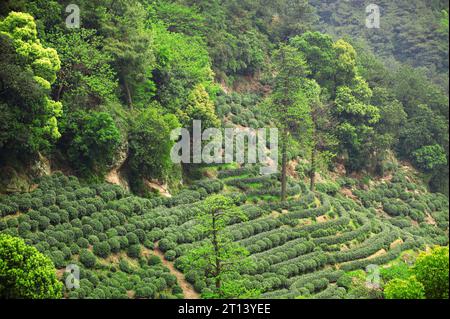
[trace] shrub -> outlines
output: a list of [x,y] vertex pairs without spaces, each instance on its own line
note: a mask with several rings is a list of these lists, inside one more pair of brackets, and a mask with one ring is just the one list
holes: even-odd
[[72,255],[78,254],[80,250],[80,246],[75,243],[71,243],[69,248]]
[[157,256],[155,255],[151,255],[148,259],[148,264],[149,266],[153,266],[158,265],[162,263],[161,259]]
[[176,243],[173,242],[165,238],[163,239],[161,239],[159,243],[159,247],[161,251],[165,252],[169,250],[173,250],[176,246]]
[[16,218],[11,218],[7,220],[8,229],[9,228],[14,228],[18,227],[18,219]]
[[101,242],[94,244],[93,249],[94,254],[98,256],[98,257],[105,258],[111,253],[111,249],[109,244],[107,243],[109,242]]
[[425,290],[423,285],[419,281],[418,283],[417,279],[413,276],[406,280],[397,278],[392,280],[385,286],[384,293],[386,299],[425,299]]
[[106,234],[108,238],[112,238],[118,236],[118,233],[116,229],[112,228],[110,230],[109,228],[106,232]]
[[91,225],[85,225],[87,224],[83,225],[81,229],[82,229],[84,236],[84,237],[88,237],[88,236],[93,234],[94,232],[94,231]]
[[55,269],[53,264],[49,258],[41,254],[36,248],[26,245],[24,241],[19,238],[15,238],[5,234],[0,234],[0,276],[1,280],[0,289],[0,297],[3,298],[47,299],[62,298],[62,284],[56,277]]
[[115,238],[110,238],[108,241],[110,248],[112,253],[117,253],[119,252],[121,247],[120,248],[120,243],[118,239],[119,238],[113,237]]
[[415,264],[413,267],[413,273],[421,284],[423,284],[425,290],[425,294],[428,299],[449,299],[449,246],[445,247],[435,247],[429,252],[422,252],[417,259]]
[[183,294],[183,290],[182,289],[179,285],[175,285],[172,289],[172,293],[177,295],[179,294]]
[[318,183],[316,186],[317,191],[323,193],[329,194],[330,195],[334,195],[339,191],[340,187],[341,186],[337,183],[333,182],[327,182],[325,183]]
[[127,255],[132,258],[139,258],[141,253],[141,246],[139,244],[135,244],[130,246],[129,246],[127,250]]
[[155,243],[150,240],[145,240],[144,245],[147,248],[153,250],[155,245],[153,244]]
[[50,256],[54,264],[57,268],[61,268],[64,267],[64,262],[65,258],[64,253],[58,250],[54,251],[53,251]]
[[99,238],[95,235],[89,235],[87,239],[88,239],[89,243],[92,245],[94,245],[100,242]]
[[136,294],[134,295],[138,298],[153,298],[153,297],[155,293],[155,287],[151,285],[149,285],[142,287],[138,287],[136,290]]
[[169,260],[167,261],[171,261],[175,260],[176,256],[176,252],[173,250],[168,250],[165,254],[165,259]]
[[142,229],[136,229],[134,232],[138,238],[138,239],[140,243],[144,243],[146,239],[146,235],[144,230]]
[[125,259],[121,259],[119,263],[119,269],[124,272],[129,274],[133,273],[133,270],[129,264]]
[[137,235],[134,233],[127,233],[126,238],[128,239],[128,243],[131,245],[137,244],[139,243],[139,239]]
[[48,217],[44,216],[40,216],[38,221],[39,223],[39,230],[43,231],[47,229],[49,227],[50,223],[50,219]]
[[94,268],[94,267],[96,263],[96,258],[94,254],[88,250],[84,249],[80,251],[80,261],[85,267],[90,268]]
[[80,237],[82,238],[78,238],[77,241],[78,246],[82,248],[88,248],[89,244],[89,242],[86,238]]
[[19,223],[18,230],[19,234],[23,237],[31,230],[31,226],[28,222],[24,222],[20,224]]

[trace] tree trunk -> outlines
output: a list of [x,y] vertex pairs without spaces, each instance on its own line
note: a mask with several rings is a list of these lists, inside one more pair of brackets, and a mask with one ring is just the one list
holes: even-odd
[[281,201],[284,202],[286,201],[287,189],[287,134],[286,130],[283,131],[282,144],[282,164],[281,185]]
[[128,85],[126,81],[124,81],[124,86],[126,91],[128,104],[131,110],[132,108],[133,110],[133,103],[132,99],[131,92]]
[[219,249],[217,237],[216,220],[216,216],[214,212],[212,222],[213,223],[212,227],[213,237],[213,241],[212,241],[214,249],[215,255],[215,285],[218,293],[221,295],[221,282],[220,278],[221,268],[219,252]]
[[315,186],[316,168],[316,150],[315,146],[314,146],[311,153],[311,161],[310,180],[310,188],[311,192],[314,192],[315,190]]
[[63,85],[61,84],[58,88],[58,90],[56,96],[55,101],[60,101],[61,95],[63,89]]

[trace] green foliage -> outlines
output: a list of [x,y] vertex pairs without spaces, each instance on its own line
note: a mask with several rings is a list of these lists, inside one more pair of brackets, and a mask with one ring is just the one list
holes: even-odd
[[149,266],[153,266],[158,265],[162,263],[161,259],[157,256],[153,255],[151,255],[148,260],[148,262]]
[[447,158],[444,150],[442,146],[436,144],[436,145],[425,146],[419,149],[412,154],[415,158],[415,162],[418,167],[426,171],[430,171],[436,168],[447,164]]
[[[173,165],[170,158],[170,153],[173,143],[170,138],[171,131],[179,126],[177,118],[170,114],[164,115],[158,110],[154,108],[149,108],[143,111],[135,121],[129,133],[129,146],[130,150],[129,161],[130,166],[136,176],[147,178],[156,178],[167,179]],[[158,158],[153,155],[158,153]]]
[[186,107],[185,111],[178,111],[178,117],[182,120],[182,124],[186,127],[192,127],[192,120],[198,120],[202,121],[202,126],[205,128],[213,128],[219,126],[220,122],[215,113],[214,105],[204,87],[202,84],[198,84],[192,91],[187,98]]
[[378,32],[369,32],[365,25],[364,14],[367,2],[341,2],[312,0],[308,2],[316,9],[319,19],[318,28],[322,31],[330,34],[337,38],[348,37],[355,41],[367,43],[375,53],[385,59],[402,61],[415,66],[425,66],[430,69],[435,69],[446,72],[448,68],[448,40],[447,33],[435,32],[441,28],[442,19],[448,19],[441,11],[445,9],[448,13],[448,4],[444,1],[425,2],[418,0],[409,1],[403,0],[393,2],[389,1],[377,2],[381,10],[381,28],[376,30]]
[[111,252],[111,248],[108,242],[99,242],[93,245],[93,253],[99,257],[104,258],[106,258]]
[[111,5],[107,0],[100,3],[85,3],[90,8],[85,8],[86,11],[90,11],[99,16],[94,19],[94,23],[99,24],[99,32],[104,38],[105,52],[111,55],[113,59],[112,64],[117,73],[120,87],[121,87],[121,98],[129,107],[146,105],[154,92],[154,85],[151,72],[155,62],[151,33],[146,30],[146,11],[142,3],[137,0],[120,0]]
[[211,279],[214,284],[214,288],[206,295],[211,298],[235,298],[243,296],[247,293],[246,288],[239,284],[240,278],[238,269],[250,263],[251,260],[244,258],[249,254],[244,248],[232,242],[230,235],[224,232],[224,229],[231,219],[237,217],[241,219],[244,217],[240,211],[235,209],[232,200],[222,195],[214,195],[207,198],[204,202],[201,213],[197,216],[198,222],[198,230],[208,238],[197,248],[190,251],[183,261],[183,267],[186,272],[191,270],[200,271],[207,274],[205,279]]
[[96,258],[94,254],[90,251],[86,249],[82,249],[80,253],[80,261],[85,267],[90,268],[94,268],[96,264]]
[[0,234],[0,276],[1,280],[0,287],[0,296],[3,298],[51,299],[57,299],[62,297],[62,284],[57,280],[54,266],[50,259],[39,252],[33,247],[26,245],[22,239],[12,237],[4,234]]
[[8,149],[12,151],[18,151],[35,152],[49,147],[50,143],[59,138],[58,119],[62,113],[62,103],[53,101],[49,96],[51,85],[55,82],[57,73],[60,68],[60,60],[55,49],[43,47],[38,37],[34,18],[29,14],[17,12],[11,12],[8,16],[0,21],[1,70],[2,88],[0,108],[2,115],[0,122],[1,131],[0,138],[0,146],[2,153]]
[[328,182],[326,183],[320,183],[316,185],[316,187],[317,191],[331,195],[335,195],[340,189],[340,188],[339,184],[332,182]]
[[186,107],[185,101],[197,85],[202,85],[207,88],[210,88],[212,83],[212,75],[210,58],[202,40],[195,37],[189,37],[182,34],[168,31],[161,25],[157,24],[152,26],[154,37],[154,43],[157,66],[153,73],[155,81],[158,86],[157,97],[160,102],[168,107],[173,112],[179,109]]
[[111,55],[103,49],[103,38],[95,34],[95,30],[81,28],[66,32],[61,29],[52,30],[52,32],[47,34],[45,38],[47,43],[57,51],[61,61],[61,68],[54,86],[55,95],[57,100],[62,100],[65,109],[65,113],[73,111],[77,109],[91,109],[103,104],[107,104],[115,99],[115,95],[118,88],[115,71],[111,66],[113,59]]
[[133,244],[129,246],[127,250],[127,255],[132,258],[139,258],[141,254],[141,246],[138,244]]
[[397,278],[392,280],[388,282],[384,289],[384,294],[387,299],[425,299],[425,292],[424,287],[419,281],[418,283],[417,279],[413,276],[405,280]]
[[61,127],[62,137],[59,145],[64,149],[71,164],[82,172],[90,172],[96,169],[101,171],[106,165],[111,163],[114,155],[121,141],[121,136],[114,121],[108,113],[102,112],[93,112],[77,111],[69,114],[63,120]]
[[413,268],[413,273],[419,282],[424,286],[427,299],[449,299],[449,248],[448,247],[436,247],[428,252],[422,252],[417,259]]
[[[128,298],[132,290],[137,298],[181,298],[183,290],[157,256],[148,256],[141,246],[162,251],[204,298],[382,298],[383,290],[367,287],[364,268],[371,264],[391,266],[380,270],[387,297],[422,297],[419,286],[423,284],[427,298],[430,292],[441,293],[440,283],[424,284],[432,279],[417,275],[403,261],[413,250],[435,245],[448,245],[448,197],[429,193],[419,178],[429,179],[431,190],[448,191],[448,81],[444,77],[448,63],[448,7],[435,0],[427,7],[415,0],[381,4],[383,12],[382,29],[368,31],[354,12],[364,12],[363,2],[287,0],[118,0],[78,1],[82,14],[81,29],[67,29],[61,16],[65,6],[57,0],[5,1],[0,4],[0,143],[1,189],[32,192],[0,197],[0,233],[20,237],[51,259],[58,269],[75,262],[81,266],[81,288],[67,293],[68,298]],[[190,130],[194,119],[203,121],[203,127],[277,127],[281,130],[282,174],[258,176],[258,165],[239,168],[235,163],[199,169],[185,165],[182,187],[180,167],[170,163],[170,131],[182,125]],[[48,158],[52,168],[73,172],[87,179],[82,181],[60,174],[21,183],[22,176],[42,175],[42,154]],[[134,197],[120,187],[100,183],[101,176],[111,169],[129,182],[131,190],[149,198]],[[172,198],[163,198],[149,192],[146,183],[154,178],[169,185]],[[343,173],[342,163],[349,174],[359,170],[362,177],[334,182],[323,178]],[[314,21],[317,16],[333,28],[328,34],[309,31],[325,28]],[[401,168],[404,160],[414,163],[424,174]],[[115,258],[107,258],[111,253],[126,257],[115,263]],[[288,173],[297,162],[298,177]],[[199,176],[217,173],[219,179],[204,178]],[[316,176],[320,170],[322,177],[315,192]],[[311,181],[309,193],[304,178]],[[410,66],[425,65],[423,71]]]

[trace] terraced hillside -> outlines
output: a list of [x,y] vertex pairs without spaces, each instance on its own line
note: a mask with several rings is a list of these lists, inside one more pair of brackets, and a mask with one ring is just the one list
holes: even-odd
[[[386,265],[406,254],[427,246],[448,244],[448,200],[445,196],[429,193],[423,188],[412,182],[408,172],[399,169],[391,179],[374,183],[366,191],[354,185],[351,179],[343,179],[338,191],[318,186],[328,192],[310,193],[302,181],[292,179],[289,183],[289,200],[284,204],[277,201],[279,181],[276,176],[269,177],[257,176],[255,168],[219,169],[217,178],[198,182],[171,198],[144,199],[125,193],[120,187],[106,184],[85,187],[75,178],[58,174],[40,179],[38,188],[31,193],[0,197],[0,231],[24,238],[26,242],[50,257],[59,271],[60,278],[64,281],[66,265],[75,263],[81,266],[80,289],[65,292],[68,298],[180,298],[185,297],[194,298],[210,289],[200,273],[194,271],[183,274],[191,286],[180,275],[176,276],[174,266],[183,271],[183,256],[202,241],[202,236],[195,230],[196,216],[203,201],[208,195],[220,192],[231,196],[248,218],[245,222],[232,221],[228,227],[234,240],[246,248],[254,261],[254,266],[242,272],[247,288],[259,290],[262,298],[344,298],[348,296],[349,287],[345,279],[356,271],[363,270],[370,265]],[[160,260],[161,252],[165,254],[164,266]],[[188,291],[193,286],[197,292]]]

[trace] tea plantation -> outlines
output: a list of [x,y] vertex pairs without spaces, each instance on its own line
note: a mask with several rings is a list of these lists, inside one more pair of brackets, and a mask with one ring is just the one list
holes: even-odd
[[[254,262],[253,266],[242,270],[246,288],[260,291],[261,298],[347,298],[349,285],[344,279],[353,272],[363,270],[370,265],[386,265],[407,253],[430,246],[448,244],[448,198],[442,195],[428,193],[426,189],[412,182],[404,171],[398,170],[390,181],[379,181],[366,190],[355,186],[347,179],[338,185],[354,192],[352,200],[338,192],[309,192],[302,181],[290,180],[288,190],[290,197],[285,204],[274,199],[279,195],[278,176],[267,177],[257,176],[256,169],[243,167],[229,170],[219,170],[217,178],[198,182],[170,198],[145,199],[133,196],[117,186],[107,184],[85,187],[75,178],[57,174],[40,179],[34,192],[0,197],[0,231],[23,239],[51,258],[58,271],[59,278],[64,281],[66,265],[74,264],[80,265],[80,288],[69,291],[66,287],[65,298],[183,298],[183,292],[176,278],[157,256],[155,248],[165,254],[166,263],[174,261],[174,265],[182,272],[184,255],[202,242],[202,235],[195,230],[195,218],[202,202],[208,195],[220,192],[231,197],[248,218],[245,222],[231,221],[228,229],[234,240],[249,251]],[[199,294],[206,293],[212,288],[213,283],[204,282],[201,272],[187,271],[185,276]]]

